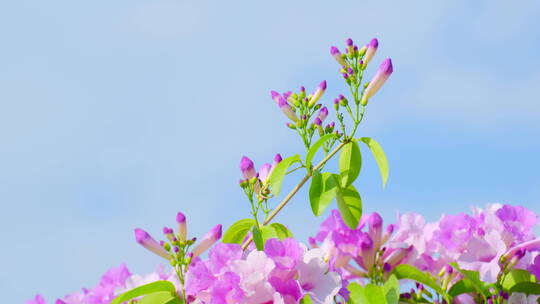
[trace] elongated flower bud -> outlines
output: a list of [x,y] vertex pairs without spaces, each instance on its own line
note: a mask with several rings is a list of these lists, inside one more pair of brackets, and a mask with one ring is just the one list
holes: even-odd
[[333,46],[330,49],[330,53],[341,66],[347,66],[347,64],[345,60],[343,59],[342,55],[337,47]]
[[259,179],[260,179],[262,183],[266,183],[270,175],[272,169],[272,165],[268,163],[264,163],[259,170]]
[[135,236],[137,243],[138,243],[148,250],[168,260],[169,260],[170,257],[166,250],[151,236],[145,231],[141,229],[137,228],[134,232],[135,232]]
[[540,247],[540,238],[539,238],[531,240],[521,243],[511,248],[501,257],[501,261],[506,262],[504,261],[508,261],[517,255],[521,255],[522,251],[524,253],[529,250],[539,249]]
[[210,230],[210,231],[194,249],[192,252],[193,253],[193,257],[197,257],[198,256],[207,250],[221,238],[222,232],[222,225],[218,224]]
[[246,179],[250,179],[254,177],[255,177],[256,173],[255,171],[253,162],[247,157],[245,156],[244,155],[241,159],[240,165],[240,169],[243,175]]
[[281,95],[277,92],[272,90],[270,93],[271,93],[271,96],[273,100],[277,103],[279,103],[279,97],[281,97]]
[[298,121],[298,119],[295,113],[292,108],[285,99],[281,96],[279,96],[278,99],[278,105],[284,114],[290,119],[294,122]]
[[368,220],[369,226],[369,232],[370,236],[373,241],[375,249],[377,251],[381,244],[382,234],[382,225],[383,221],[381,217],[378,213],[374,212],[370,216]]
[[187,226],[186,219],[185,215],[181,212],[178,212],[176,218],[176,220],[178,224],[178,234],[181,241],[185,241],[187,237]]
[[368,64],[375,55],[378,48],[378,40],[375,38],[373,38],[367,46],[367,47],[364,59],[363,60],[365,64]]
[[398,248],[393,251],[385,258],[384,262],[389,264],[393,267],[394,267],[400,263],[412,252],[413,248],[412,244],[411,246],[410,246],[406,248]]
[[279,163],[282,161],[282,157],[279,153],[275,155],[273,164],[271,165],[274,167]]
[[392,224],[391,224],[387,226],[385,234],[383,236],[381,243],[381,245],[386,243],[390,238],[395,228],[396,227]]
[[327,87],[327,84],[325,80],[319,84],[319,85],[317,89],[311,98],[308,105],[310,107],[314,106],[324,93]]
[[318,117],[316,117],[314,121],[314,124],[317,126],[321,126],[322,124],[322,120]]
[[392,63],[390,58],[388,58],[383,61],[376,74],[370,82],[366,89],[362,98],[361,103],[365,106],[368,102],[369,98],[371,98],[383,85],[392,73],[393,69]]
[[319,110],[318,119],[319,117],[321,121],[324,121],[325,119],[328,115],[328,111],[327,107],[323,107]]

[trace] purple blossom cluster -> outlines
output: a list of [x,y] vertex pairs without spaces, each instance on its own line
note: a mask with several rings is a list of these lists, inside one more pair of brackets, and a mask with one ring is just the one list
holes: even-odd
[[304,295],[309,294],[314,303],[332,303],[335,296],[342,287],[342,280],[336,272],[329,272],[328,265],[323,258],[321,249],[309,249],[292,238],[288,238],[283,240],[273,239],[268,240],[263,251],[254,250],[247,252],[242,251],[241,246],[236,244],[219,244],[211,249],[207,260],[194,261],[187,274],[186,287],[186,293],[189,303],[244,303],[248,304],[269,303],[297,303]]

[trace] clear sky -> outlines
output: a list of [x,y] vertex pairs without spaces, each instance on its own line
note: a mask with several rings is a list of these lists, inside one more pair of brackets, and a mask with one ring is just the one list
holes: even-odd
[[[219,222],[226,226],[249,213],[238,184],[238,161],[244,153],[261,165],[278,152],[286,156],[301,150],[301,142],[284,126],[285,118],[268,95],[271,89],[283,91],[304,85],[310,90],[326,78],[329,88],[324,100],[328,102],[345,89],[329,52],[330,45],[343,45],[347,36],[362,44],[377,36],[380,43],[373,67],[388,56],[393,58],[394,73],[381,92],[371,100],[361,134],[376,138],[385,147],[390,163],[390,180],[383,191],[372,157],[365,152],[364,169],[357,184],[367,211],[377,210],[392,222],[397,212],[416,211],[435,221],[441,214],[468,211],[470,206],[498,202],[522,205],[540,213],[540,101],[537,93],[540,86],[540,1],[320,1],[261,1],[109,0],[80,1],[58,0],[20,0],[0,2],[0,229],[0,291],[3,303],[21,303],[40,291],[49,300],[84,287],[93,287],[106,269],[125,261],[134,272],[149,272],[161,261],[135,244],[132,229],[138,226],[158,235],[164,225],[173,225],[176,211],[182,210],[188,217],[190,231],[199,236]],[[303,240],[315,232],[322,219],[311,216],[305,193],[292,201],[278,218]],[[301,177],[293,176],[286,188]]]

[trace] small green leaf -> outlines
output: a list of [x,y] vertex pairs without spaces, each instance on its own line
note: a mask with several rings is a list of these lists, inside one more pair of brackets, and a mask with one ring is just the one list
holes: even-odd
[[[358,225],[360,219],[362,215],[362,201],[360,195],[356,189],[351,184],[346,188],[338,187],[336,193],[336,199],[338,208],[343,219],[347,226],[352,229],[356,229]],[[336,179],[340,177],[334,175]]]
[[366,298],[365,291],[364,287],[357,283],[350,283],[347,288],[348,289],[350,293],[349,295],[349,299],[348,303],[353,304],[359,304],[368,303],[368,301]]
[[405,264],[400,264],[395,267],[392,273],[396,276],[397,279],[410,279],[416,281],[425,285],[431,288],[441,295],[445,294],[441,287],[439,285],[434,277],[428,273],[424,272],[413,266]]
[[339,165],[341,180],[341,186],[346,187],[353,183],[359,175],[361,168],[362,161],[361,157],[361,153],[357,143],[355,142],[350,142],[345,145],[342,149],[339,159]]
[[174,297],[168,292],[157,292],[148,295],[142,298],[142,299],[137,302],[137,304],[160,304],[171,303],[169,304],[176,303],[180,303],[178,297]]
[[278,223],[272,223],[269,225],[268,226],[275,230],[275,232],[277,236],[280,240],[282,240],[286,238],[290,238],[294,236],[293,235],[287,227],[282,224]]
[[130,300],[138,297],[155,293],[167,292],[173,297],[177,298],[176,289],[174,285],[168,281],[157,281],[155,282],[140,286],[134,289],[128,291],[116,297],[110,304],[118,304],[126,302]]
[[319,216],[324,212],[336,195],[337,184],[337,180],[333,177],[331,173],[321,173],[317,170],[313,172],[312,180],[309,192],[310,202],[311,207],[314,215]]
[[383,149],[376,141],[371,138],[367,137],[363,137],[359,139],[368,146],[372,153],[374,157],[379,168],[380,173],[382,178],[383,188],[386,184],[388,179],[389,172],[389,168],[387,159]]
[[264,243],[261,230],[256,225],[252,227],[252,229],[253,239],[256,246],[257,250],[262,251],[264,248]]
[[520,269],[512,269],[505,277],[503,283],[502,281],[502,285],[505,290],[509,290],[514,286],[519,283],[524,282],[534,282],[534,277],[531,273],[526,270]]
[[475,292],[476,290],[473,284],[470,280],[466,279],[461,279],[451,286],[451,287],[448,292],[449,296],[455,297],[462,294]]
[[480,275],[478,271],[474,271],[461,269],[457,263],[453,262],[449,264],[457,271],[463,275],[464,279],[468,280],[470,284],[479,294],[481,294],[484,299],[484,301],[487,301],[486,296],[489,296],[490,293],[486,284],[480,280]]
[[386,299],[384,291],[383,286],[380,286],[372,284],[367,284],[365,287],[365,296],[368,304],[387,304]]
[[243,219],[233,223],[225,233],[223,237],[223,243],[232,243],[241,244],[247,234],[255,224],[255,221],[252,219]]
[[279,163],[276,166],[272,171],[269,178],[268,183],[274,196],[278,196],[280,192],[281,188],[282,182],[290,166],[294,163],[300,161],[300,156],[298,154],[284,159]]
[[321,148],[324,143],[334,137],[334,134],[328,134],[319,138],[310,148],[307,153],[306,157],[306,161],[305,163],[307,168],[311,168],[311,163],[313,158],[318,150]]
[[310,294],[306,294],[300,301],[300,304],[311,304],[313,303],[309,295]]
[[510,290],[511,293],[517,292],[522,293],[524,293],[528,295],[534,294],[535,295],[540,295],[540,284],[531,282],[520,282],[513,286]]
[[385,295],[386,301],[386,303],[391,304],[396,304],[399,302],[400,290],[399,283],[395,275],[391,275],[388,279],[384,284],[383,287]]

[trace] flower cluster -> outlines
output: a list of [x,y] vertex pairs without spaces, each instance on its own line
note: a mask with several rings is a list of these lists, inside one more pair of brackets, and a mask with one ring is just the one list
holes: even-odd
[[321,250],[315,249],[308,250],[305,246],[290,237],[281,241],[277,239],[271,239],[267,241],[264,251],[253,250],[249,252],[243,252],[239,244],[219,244],[212,249],[207,260],[194,262],[187,273],[186,290],[188,302],[197,303],[298,303],[301,298],[308,294],[315,303],[332,303],[334,297],[342,287],[340,276],[336,273],[328,271],[328,266],[323,259]]

